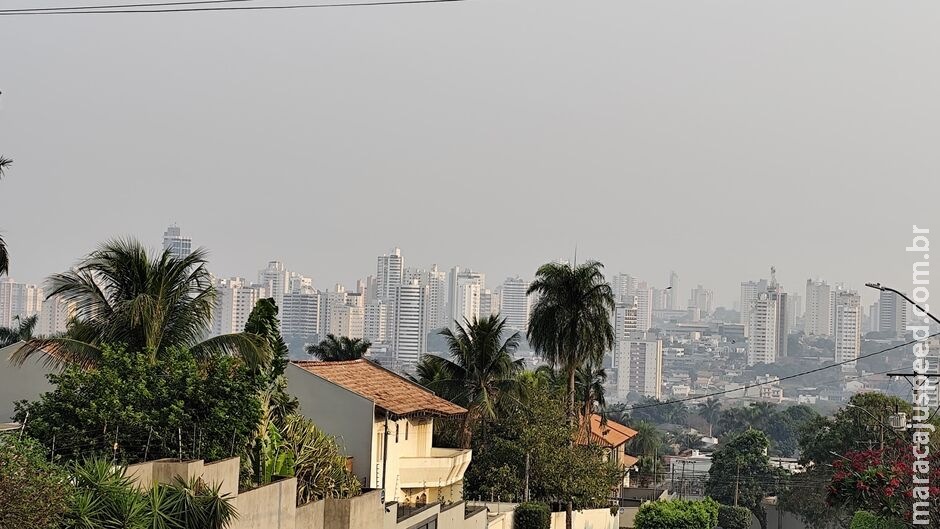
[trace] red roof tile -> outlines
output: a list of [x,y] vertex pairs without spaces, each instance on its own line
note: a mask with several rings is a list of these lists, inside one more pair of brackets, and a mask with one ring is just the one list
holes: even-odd
[[425,388],[365,359],[349,361],[322,362],[310,361],[294,361],[293,364],[313,374],[349,390],[363,397],[371,400],[379,407],[399,416],[422,414],[445,416],[463,415],[467,410],[440,397]]
[[[607,418],[606,423],[602,424],[602,417],[598,414],[591,414],[590,422],[592,437],[592,443],[607,447],[614,448],[625,443],[638,434],[635,430]],[[582,425],[580,429],[578,443],[585,444],[585,428],[582,421]]]

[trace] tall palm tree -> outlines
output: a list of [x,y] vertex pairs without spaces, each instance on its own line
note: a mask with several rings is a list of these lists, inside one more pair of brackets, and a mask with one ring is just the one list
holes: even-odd
[[38,321],[38,315],[34,315],[26,318],[15,317],[14,319],[18,324],[13,327],[0,327],[0,348],[14,344],[21,341],[28,341],[34,338],[33,334]]
[[652,423],[645,421],[640,421],[630,426],[638,433],[628,441],[628,449],[634,454],[647,462],[648,471],[651,472],[653,477],[652,482],[655,486],[658,459],[663,452],[662,446],[664,440],[660,431]]
[[361,358],[368,351],[371,346],[371,342],[358,338],[350,338],[345,336],[337,337],[332,334],[328,334],[326,339],[315,345],[311,344],[306,347],[306,352],[321,361],[338,361],[355,360]]
[[711,437],[713,432],[713,427],[718,421],[721,415],[721,404],[718,398],[710,398],[703,402],[699,403],[698,408],[698,414],[709,424],[709,437]]
[[59,296],[67,303],[74,303],[75,314],[64,336],[34,339],[16,351],[11,359],[21,363],[34,354],[41,354],[48,365],[59,367],[72,363],[87,368],[95,366],[102,355],[101,345],[122,344],[130,350],[145,351],[154,360],[173,347],[188,347],[196,358],[202,360],[221,354],[241,355],[252,366],[266,365],[272,353],[263,338],[250,333],[228,334],[205,339],[209,332],[217,295],[206,267],[206,252],[200,248],[179,259],[166,250],[152,257],[136,239],[116,239],[105,243],[85,258],[72,270],[51,276],[47,281],[49,297]]
[[[593,362],[588,362],[579,367],[576,374],[576,388],[578,401],[582,404],[582,419],[587,436],[586,439],[590,442],[592,438],[591,416],[595,413],[602,413],[606,407],[605,391],[604,384],[607,379],[607,374],[604,368]],[[602,416],[602,421],[606,421],[606,417]]]
[[[9,256],[5,242],[0,235],[0,275],[8,273],[9,263]],[[3,177],[7,168],[12,165],[12,160],[4,157],[0,155],[0,178]]]
[[430,355],[423,355],[418,365],[416,381],[439,394],[448,396],[453,402],[468,409],[468,413],[464,417],[460,435],[460,443],[463,448],[469,448],[474,430],[481,422],[496,417],[497,401],[510,393],[516,388],[518,382],[517,375],[524,369],[524,360],[513,358],[522,336],[517,332],[508,335],[505,320],[497,315],[491,315],[457,324],[455,332],[445,328],[441,333],[448,345],[451,359]]
[[549,263],[539,268],[535,278],[528,290],[528,294],[536,293],[539,297],[532,310],[527,333],[530,344],[553,366],[558,366],[567,376],[568,421],[573,424],[576,413],[576,372],[581,365],[589,361],[600,363],[604,353],[613,346],[614,335],[609,316],[614,308],[614,295],[602,272],[603,265],[594,260],[577,266],[567,264]]

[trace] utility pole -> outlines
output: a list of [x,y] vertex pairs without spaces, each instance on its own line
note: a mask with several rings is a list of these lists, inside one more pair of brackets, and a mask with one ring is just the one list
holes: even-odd
[[529,474],[530,470],[530,457],[531,453],[530,451],[526,453],[525,479],[525,501],[528,502],[530,501]]
[[740,467],[740,462],[738,459],[737,463],[736,478],[735,483],[734,506],[736,507],[738,506],[739,494],[739,489]]

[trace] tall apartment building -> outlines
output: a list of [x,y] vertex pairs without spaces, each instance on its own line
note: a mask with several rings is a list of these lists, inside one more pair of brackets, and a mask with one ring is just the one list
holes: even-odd
[[518,277],[506,278],[500,289],[500,300],[501,308],[500,313],[505,319],[507,328],[524,333],[527,329],[531,306],[527,291],[529,286],[529,282]]
[[463,324],[465,320],[472,321],[480,316],[480,298],[485,286],[485,275],[479,272],[475,272],[469,269],[463,270],[455,266],[451,271],[448,279],[449,283],[449,311],[450,319],[449,326],[453,328],[456,322]]
[[387,321],[385,325],[388,333],[394,336],[395,328],[397,302],[395,298],[399,286],[403,285],[404,269],[404,260],[400,248],[396,247],[388,254],[377,256],[377,264],[375,284],[375,299],[384,302],[390,310],[386,312]]
[[669,285],[670,289],[667,291],[666,298],[666,309],[671,310],[681,310],[681,299],[679,277],[675,271],[671,271],[669,277]]
[[499,315],[501,308],[501,301],[499,292],[495,292],[490,289],[483,289],[480,295],[480,312],[479,316],[481,319],[491,315]]
[[320,336],[320,294],[315,291],[299,291],[284,294],[283,304],[279,309],[280,329],[282,336],[298,336],[309,337],[315,335]]
[[834,359],[836,363],[849,362],[845,367],[853,367],[860,351],[861,335],[861,314],[860,297],[858,292],[840,289],[832,291],[832,334],[835,352]]
[[662,391],[662,375],[663,353],[662,340],[643,333],[634,338],[618,341],[616,354],[618,358],[617,379],[617,391],[620,398],[625,399],[629,393],[635,392],[646,397],[660,399]]
[[394,352],[397,363],[403,367],[414,366],[422,353],[426,352],[426,340],[427,332],[424,327],[427,292],[427,287],[422,287],[417,280],[413,280],[407,284],[399,286],[395,295],[396,303],[396,317],[394,343]]
[[750,281],[741,283],[740,306],[740,321],[743,325],[746,333],[749,331],[750,325],[751,308],[757,299],[759,293],[768,291],[768,284],[766,280]]
[[329,308],[330,312],[327,334],[331,334],[338,337],[346,337],[356,339],[360,339],[364,338],[365,316],[365,307],[355,302],[352,296],[347,296],[345,303],[331,303]]
[[258,271],[258,284],[264,288],[267,296],[273,298],[278,307],[282,307],[284,296],[289,290],[291,274],[286,268],[283,262],[276,261],[269,261],[265,269]]
[[690,298],[688,303],[688,307],[698,309],[701,316],[705,316],[710,315],[713,309],[714,297],[713,291],[705,288],[700,284],[691,290]]
[[387,329],[388,314],[389,310],[388,305],[384,302],[380,300],[374,300],[365,305],[364,320],[364,338],[374,344],[383,343],[389,343],[390,340]]
[[269,297],[267,291],[263,285],[249,283],[245,278],[234,277],[226,279],[216,278],[214,284],[217,292],[216,309],[213,314],[212,336],[243,332],[248,317],[259,299]]
[[900,339],[906,336],[907,316],[907,303],[904,299],[889,291],[881,291],[879,298],[879,332],[886,333],[896,339]]
[[629,300],[634,296],[638,283],[637,278],[625,273],[619,273],[612,279],[612,286],[616,301]]
[[827,336],[832,335],[832,325],[831,288],[826,282],[817,280],[807,279],[804,321],[803,328],[806,335]]
[[180,227],[174,224],[168,227],[163,236],[163,249],[169,251],[171,255],[179,259],[188,256],[192,251],[192,239],[188,237],[184,237],[181,233]]
[[43,301],[35,333],[42,336],[52,336],[66,332],[69,320],[76,315],[76,304],[73,302],[67,302],[59,295],[57,295]]
[[777,344],[778,322],[777,301],[767,290],[757,293],[756,298],[751,304],[748,317],[747,355],[747,364],[752,365],[763,363],[775,363],[777,356]]
[[631,303],[625,300],[617,302],[614,309],[612,327],[614,328],[615,344],[614,354],[612,354],[612,368],[619,369],[619,361],[621,356],[619,348],[631,338],[635,338],[638,334],[638,316],[637,296],[634,295]]
[[430,270],[407,268],[403,276],[403,284],[407,284],[416,279],[422,287],[427,287],[428,293],[425,328],[430,332],[436,329],[441,329],[448,326],[447,304],[448,292],[447,273],[443,271],[435,263]]
[[32,284],[18,283],[9,277],[0,278],[0,327],[12,327],[16,318],[25,319],[40,313],[44,297],[42,287]]
[[652,314],[653,310],[652,301],[652,293],[653,289],[645,282],[639,282],[634,293],[637,310],[637,328],[638,332],[647,332],[652,326]]

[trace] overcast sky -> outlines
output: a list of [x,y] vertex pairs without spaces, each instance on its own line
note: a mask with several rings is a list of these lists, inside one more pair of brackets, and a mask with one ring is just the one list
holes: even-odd
[[[599,258],[611,273],[626,271],[661,286],[672,268],[681,276],[683,299],[697,282],[717,290],[721,304],[732,305],[742,280],[764,277],[773,263],[784,286],[799,292],[810,275],[858,288],[876,279],[910,290],[911,255],[904,253],[913,223],[934,229],[940,245],[940,2],[926,1],[786,1],[471,0],[451,4],[254,12],[129,15],[0,17],[0,153],[16,161],[0,185],[0,227],[12,254],[11,278],[34,282],[64,269],[107,237],[131,234],[156,247],[170,221],[210,250],[214,273],[252,276],[272,258],[314,278],[321,289],[375,272],[375,257],[400,245],[408,265],[470,266],[485,271],[493,287],[509,274],[531,277],[538,264],[560,257]],[[6,1],[0,7],[77,4],[78,0]]]

